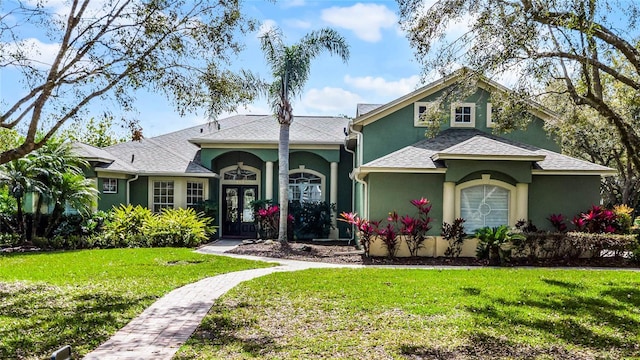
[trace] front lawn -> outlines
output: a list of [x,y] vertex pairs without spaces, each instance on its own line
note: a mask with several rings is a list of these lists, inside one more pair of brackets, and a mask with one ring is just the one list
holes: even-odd
[[421,270],[368,269],[344,270],[328,269],[274,274],[241,284],[218,300],[194,336],[178,353],[176,359],[233,359],[250,357],[276,359],[344,359],[617,359],[640,358],[640,273],[628,271],[595,271],[528,269]]
[[173,289],[206,277],[228,272],[270,266],[270,264],[195,253],[190,249],[178,248],[89,250],[49,253],[0,255],[0,359],[42,359],[49,356],[52,351],[65,344],[72,344],[75,353],[85,354],[106,340],[129,321],[160,297]]

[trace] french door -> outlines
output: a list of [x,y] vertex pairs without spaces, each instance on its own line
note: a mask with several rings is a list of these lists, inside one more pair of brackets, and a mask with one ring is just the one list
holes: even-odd
[[257,185],[223,185],[222,190],[223,218],[222,227],[222,237],[231,237],[256,238],[256,227],[254,221],[254,216],[251,202],[257,199],[257,195],[258,189]]

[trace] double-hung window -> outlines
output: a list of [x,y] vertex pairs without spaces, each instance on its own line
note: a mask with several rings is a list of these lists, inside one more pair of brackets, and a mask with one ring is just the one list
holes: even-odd
[[174,181],[153,181],[153,212],[160,212],[164,208],[174,208],[174,194],[175,188]]
[[192,207],[202,203],[204,200],[204,182],[187,182],[186,197],[186,203],[188,207]]

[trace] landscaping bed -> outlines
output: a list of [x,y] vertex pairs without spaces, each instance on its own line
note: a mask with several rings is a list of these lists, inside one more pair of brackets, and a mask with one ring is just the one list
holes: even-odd
[[[354,246],[342,241],[320,242],[307,241],[291,242],[288,250],[283,249],[278,242],[268,240],[243,243],[228,253],[236,254],[288,259],[342,264],[379,265],[414,265],[437,266],[485,266],[490,264],[487,260],[465,257],[416,257],[396,258],[392,259],[387,257],[364,257],[361,251]],[[629,259],[617,257],[602,257],[596,258],[529,259],[523,258],[515,258],[503,266],[567,267],[639,268],[640,264]]]

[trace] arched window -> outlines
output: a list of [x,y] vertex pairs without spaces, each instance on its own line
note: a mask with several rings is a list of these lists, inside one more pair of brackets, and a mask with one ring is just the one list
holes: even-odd
[[323,179],[318,175],[308,172],[296,172],[289,175],[289,184],[288,189],[290,201],[309,202],[318,202],[323,201],[323,196],[322,192],[323,186]]
[[224,172],[223,180],[236,180],[240,181],[245,180],[257,180],[257,173],[248,169],[244,169],[239,165],[237,168]]
[[460,216],[466,220],[465,227],[470,230],[473,230],[487,226],[492,227],[509,224],[509,216],[510,194],[510,190],[494,185],[488,185],[484,184],[465,188],[460,190]]

